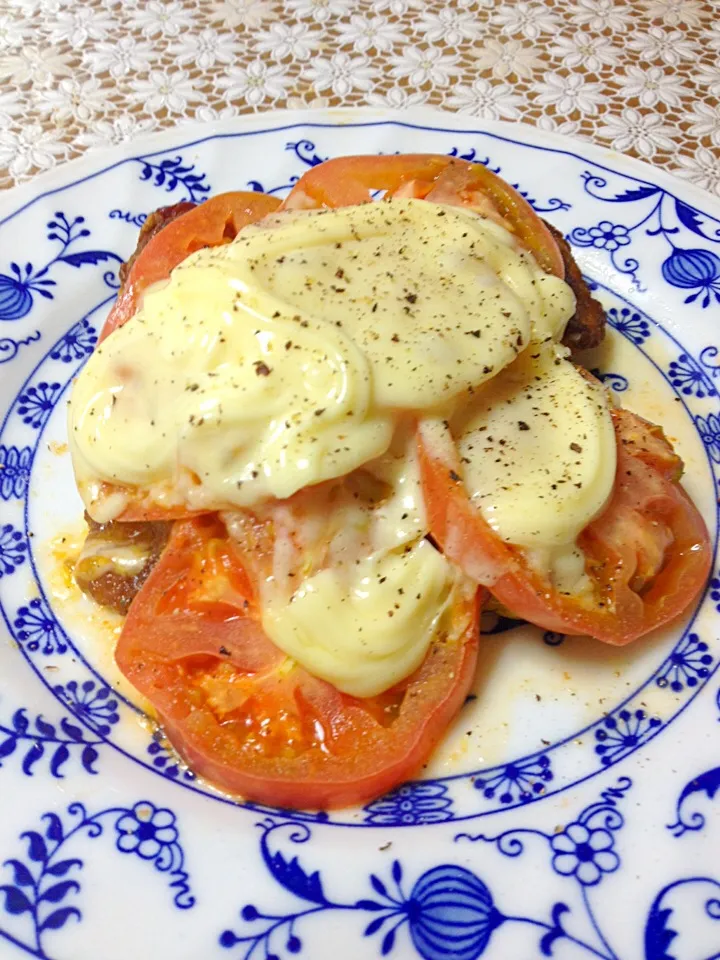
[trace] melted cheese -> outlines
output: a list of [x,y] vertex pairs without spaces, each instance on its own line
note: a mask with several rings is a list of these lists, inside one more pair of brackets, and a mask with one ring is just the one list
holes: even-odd
[[114,543],[110,541],[96,540],[89,536],[84,544],[77,561],[77,566],[82,568],[91,578],[96,578],[107,572],[112,572],[128,578],[136,576],[141,573],[147,564],[151,554],[151,546],[145,543]]
[[[327,680],[345,692],[370,697],[392,686],[422,663],[456,578],[456,571],[425,538],[427,526],[421,494],[414,428],[405,423],[398,430],[387,453],[341,481],[307,490],[287,503],[269,504],[255,512],[261,519],[272,521],[275,545],[271,573],[259,584],[264,628],[275,644],[315,675]],[[244,514],[225,514],[224,519],[232,536],[243,542]]]
[[366,465],[367,472],[383,484],[389,493],[374,506],[372,527],[370,540],[373,551],[402,546],[426,534],[428,529],[421,487],[416,438],[414,425],[403,425],[396,433],[390,448],[383,456]]
[[[252,515],[273,521],[273,563],[259,589],[262,621],[267,634],[290,657],[346,693],[364,697],[380,694],[413,672],[425,657],[456,584],[457,572],[428,540],[415,447],[416,419],[459,425],[466,482],[484,515],[502,538],[534,550],[539,563],[555,566],[563,583],[583,577],[572,544],[577,533],[604,504],[614,472],[614,444],[603,394],[586,383],[555,347],[576,304],[566,283],[544,273],[503,226],[464,210],[415,200],[397,200],[342,209],[278,214],[246,229],[229,245],[193,253],[162,283],[147,291],[138,313],[95,351],[74,386],[69,413],[71,451],[81,492],[91,514],[106,520],[121,512],[136,487],[152,502],[218,510],[239,540]],[[103,494],[106,482],[119,486],[120,493]]]
[[305,313],[322,319],[349,334],[372,365],[375,403],[384,408],[419,410],[438,407],[489,379],[513,360],[534,334],[550,329],[561,336],[575,303],[571,290],[562,280],[544,275],[529,255],[518,250],[512,235],[497,224],[458,209],[415,200],[405,200],[308,213],[277,215],[247,229],[242,242],[253,271],[253,283]]
[[275,644],[314,675],[326,680],[345,693],[360,697],[376,696],[412,673],[423,661],[451,592],[453,573],[450,564],[427,540],[421,539],[414,544],[388,553],[372,556],[360,562],[348,572],[337,567],[324,569],[306,579],[292,595],[289,603],[272,595],[263,603],[262,626]]
[[189,506],[250,505],[270,496],[285,498],[307,485],[346,473],[387,449],[393,431],[390,417],[371,411],[372,394],[368,362],[348,337],[335,327],[277,318],[271,308],[267,315],[253,315],[236,293],[236,271],[228,259],[215,256],[216,251],[200,251],[201,262],[175,271],[168,286],[147,292],[142,310],[94,352],[75,385],[71,405],[71,434],[77,473],[141,487],[173,478],[180,465],[197,480],[186,489]]
[[562,350],[551,343],[531,347],[520,359],[489,384],[475,403],[453,427],[463,465],[463,475],[469,493],[494,531],[510,544],[534,548],[572,546],[582,529],[603,509],[613,489],[616,467],[615,435],[604,390],[596,381],[588,381],[564,356]]
[[164,503],[170,488],[191,508],[249,507],[270,497],[285,498],[306,486],[346,474],[387,450],[400,412],[448,408],[510,364],[539,329],[559,336],[574,308],[574,297],[565,282],[546,276],[503,228],[485,219],[422,201],[406,200],[333,210],[277,215],[246,230],[231,244],[194,253],[173,271],[169,281],[147,292],[139,312],[95,351],[75,383],[70,406],[70,439],[79,488],[91,513],[97,512],[97,481],[161,490]]

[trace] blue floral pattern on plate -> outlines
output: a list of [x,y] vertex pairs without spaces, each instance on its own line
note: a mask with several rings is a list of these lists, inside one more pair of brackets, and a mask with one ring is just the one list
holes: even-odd
[[108,821],[113,822],[116,850],[152,862],[158,871],[169,874],[174,906],[183,910],[191,908],[196,902],[190,890],[175,814],[167,809],[159,809],[148,800],[136,802],[131,808],[110,807],[89,815],[82,803],[71,803],[65,820],[53,812],[43,813],[41,830],[28,830],[21,834],[26,843],[26,854],[5,861],[5,867],[12,872],[12,882],[0,885],[0,894],[4,895],[5,914],[13,918],[28,915],[33,934],[27,941],[19,934],[15,935],[4,925],[0,927],[0,937],[39,958],[48,958],[47,943],[54,932],[60,930],[70,921],[82,921],[82,913],[77,900],[82,888],[78,878],[85,863],[82,859],[67,856],[81,834],[93,839],[101,836]]
[[32,449],[28,446],[19,449],[13,446],[0,445],[0,498],[7,500],[14,498],[22,498],[26,493],[29,481],[32,456]]
[[[551,871],[562,880],[574,882],[579,905],[574,909],[562,900],[549,904],[548,919],[501,909],[486,881],[469,867],[450,862],[428,868],[409,885],[402,862],[396,858],[383,872],[370,872],[365,885],[356,887],[357,897],[340,900],[329,893],[322,872],[306,865],[313,852],[303,848],[313,837],[311,826],[272,819],[260,821],[260,853],[266,870],[280,887],[294,899],[285,912],[266,912],[253,903],[245,903],[239,912],[240,926],[222,931],[218,943],[239,960],[250,960],[256,952],[268,959],[300,955],[315,956],[320,917],[330,914],[358,914],[364,918],[355,938],[377,938],[379,955],[408,954],[401,944],[412,945],[413,953],[424,960],[478,960],[485,952],[497,930],[504,926],[522,925],[533,930],[541,956],[552,957],[556,944],[564,941],[573,956],[618,960],[589,892],[622,867],[616,835],[626,824],[619,807],[634,784],[625,776],[565,825],[550,834],[534,828],[517,827],[496,835],[458,833],[453,840],[494,845],[508,859],[524,858],[533,842],[534,854],[547,857]],[[669,925],[674,910],[667,901],[673,889],[701,886],[708,897],[704,909],[711,923],[720,919],[720,882],[712,878],[687,877],[662,886],[652,902],[643,927],[637,925],[644,935],[646,960],[668,960],[664,948],[676,934]]]
[[661,276],[667,283],[685,292],[684,303],[691,304],[697,301],[703,309],[708,309],[713,302],[720,305],[720,256],[716,250],[697,247],[681,247],[677,241],[683,236],[688,236],[688,241],[697,238],[720,245],[720,218],[705,214],[661,187],[638,180],[629,188],[626,184],[620,192],[613,192],[606,177],[587,169],[582,176],[587,195],[604,202],[624,206],[615,208],[633,222],[623,224],[604,219],[591,227],[578,226],[570,231],[569,240],[578,247],[592,247],[606,252],[614,269],[631,277],[633,286],[639,293],[646,288],[637,273],[640,263],[635,257],[625,257],[625,248],[630,246],[635,236],[663,239],[671,250],[661,264]]
[[[59,243],[60,247],[53,257],[38,268],[28,261],[21,265],[13,261],[9,263],[9,273],[0,273],[0,323],[21,320],[32,311],[36,295],[50,301],[56,296],[53,290],[58,282],[50,276],[56,265],[63,264],[77,268],[88,265],[111,262],[117,267],[123,259],[115,253],[97,249],[71,250],[79,242],[90,236],[91,231],[85,227],[85,217],[79,216],[69,220],[63,211],[57,211],[47,225],[47,240]],[[16,356],[20,348],[40,339],[40,330],[24,338],[0,337],[0,364],[7,363]],[[103,279],[106,285],[116,290],[119,284],[114,269],[104,271]]]

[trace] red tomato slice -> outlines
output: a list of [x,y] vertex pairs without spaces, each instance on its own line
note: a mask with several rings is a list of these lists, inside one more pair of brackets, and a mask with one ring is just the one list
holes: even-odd
[[586,557],[586,570],[595,586],[591,597],[572,597],[557,592],[544,577],[529,565],[522,550],[501,541],[471,502],[460,477],[462,469],[449,436],[447,450],[440,451],[421,428],[419,442],[422,481],[431,532],[448,558],[484,585],[513,614],[546,629],[577,635],[589,635],[610,644],[623,645],[680,616],[696,599],[708,578],[711,562],[710,538],[702,517],[679,483],[682,464],[660,429],[627,410],[612,410],[617,439],[618,459],[615,490],[605,511],[583,531],[578,542]]
[[265,635],[261,627],[253,587],[222,523],[214,515],[176,523],[168,546],[132,605],[115,653],[119,669],[152,704],[170,740],[195,771],[222,788],[254,801],[291,808],[332,808],[367,802],[416,773],[464,702],[474,675],[478,640],[478,605],[474,587],[454,605],[448,630],[433,643],[424,662],[412,676],[380,696],[365,700],[345,695],[286,658]]
[[357,156],[334,159],[313,167],[302,176],[284,202],[283,209],[349,206],[369,202],[374,191],[385,190],[387,195],[413,196],[438,202],[478,208],[483,213],[492,215],[494,209],[534,257],[543,269],[562,278],[565,274],[563,258],[556,242],[549,230],[524,198],[512,187],[483,165],[441,155],[417,154],[393,156]]
[[123,325],[136,311],[141,293],[153,283],[166,279],[172,270],[191,253],[203,248],[229,243],[245,225],[258,221],[280,207],[280,201],[271,196],[260,193],[239,191],[217,195],[171,221],[149,240],[131,267],[128,277],[108,317],[100,336],[101,342],[116,328]]

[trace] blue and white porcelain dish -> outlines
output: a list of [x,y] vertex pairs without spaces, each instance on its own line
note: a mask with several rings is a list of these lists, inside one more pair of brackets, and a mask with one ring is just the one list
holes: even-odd
[[118,286],[117,273],[146,215],[158,206],[232,189],[257,189],[283,196],[308,167],[330,157],[356,153],[436,152],[486,163],[523,192],[536,209],[569,237],[577,260],[609,312],[609,341],[586,360],[628,407],[665,426],[686,462],[686,486],[706,518],[717,552],[720,457],[720,202],[650,167],[585,143],[569,141],[521,126],[430,112],[341,111],[267,114],[211,127],[185,127],[66,166],[8,194],[0,204],[0,955],[54,960],[324,960],[390,957],[396,960],[521,960],[543,956],[569,960],[709,960],[720,956],[720,578],[716,555],[708,591],[684,622],[622,650],[499,621],[483,639],[477,687],[422,778],[361,809],[314,814],[259,808],[220,794],[183,767],[142,717],[141,704],[113,667],[112,643],[119,624],[78,595],[65,563],[80,536],[82,509],[73,485],[64,432],[68,386],[90,352]]

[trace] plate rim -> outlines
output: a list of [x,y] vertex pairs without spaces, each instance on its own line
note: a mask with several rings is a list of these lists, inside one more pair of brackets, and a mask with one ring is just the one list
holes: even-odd
[[[279,122],[267,124],[268,113],[239,118],[214,124],[187,124],[169,131],[162,131],[103,151],[106,160],[120,154],[121,158],[105,166],[97,163],[98,155],[83,157],[48,172],[47,179],[60,181],[60,186],[49,192],[39,193],[35,190],[36,180],[27,184],[32,200],[16,209],[2,224],[26,211],[33,203],[102,175],[137,157],[138,145],[144,143],[158,148],[153,152],[144,153],[143,157],[152,157],[166,152],[173,147],[185,149],[225,137],[232,138],[246,135],[269,134],[302,128],[319,128],[330,131],[367,126],[398,126],[406,131],[421,128],[427,132],[456,133],[467,136],[484,135],[498,139],[518,147],[530,147],[549,153],[561,153],[576,160],[588,162],[608,172],[625,176],[624,172],[613,170],[596,160],[588,158],[588,153],[597,152],[617,157],[622,161],[646,170],[650,165],[589,145],[558,135],[550,135],[534,130],[526,124],[507,123],[502,121],[474,125],[472,130],[463,125],[464,116],[432,110],[408,111],[382,110],[360,108],[308,111],[279,111],[272,115]],[[415,115],[428,120],[451,116],[456,127],[443,127],[437,124],[413,122]],[[90,175],[68,182],[70,173],[79,173],[84,165],[92,171]],[[205,136],[178,144],[180,138],[191,137],[194,129],[200,129]],[[465,778],[466,773],[431,779],[442,782]],[[572,152],[568,147],[575,145],[592,147],[589,151]],[[695,698],[695,694],[672,716],[673,721]],[[279,119],[297,119],[297,123],[283,124]],[[556,792],[562,792],[583,781],[576,781]],[[559,142],[560,146],[545,146],[543,141]],[[503,811],[501,809],[486,811],[483,816]],[[340,822],[335,825],[356,826],[347,822]],[[623,701],[614,708],[618,710],[627,702]],[[236,804],[236,798],[230,798],[229,802]],[[526,139],[517,139],[524,134],[528,134]],[[360,121],[356,120],[359,114],[364,118]],[[639,179],[633,174],[627,174],[634,179]],[[31,376],[38,371],[36,366]],[[563,741],[552,746],[560,746]]]
[[[587,777],[569,784],[559,792],[540,798],[550,802],[542,806],[544,813],[537,815],[537,804],[532,803],[491,810],[486,813],[483,819],[487,822],[487,817],[505,814],[506,818],[502,823],[506,830],[497,836],[484,837],[481,833],[474,837],[466,833],[456,834],[457,829],[466,829],[473,820],[478,828],[481,821],[475,818],[462,818],[445,821],[402,824],[396,821],[390,823],[374,822],[338,822],[327,824],[328,828],[332,826],[333,830],[325,829],[326,825],[322,821],[313,819],[312,814],[303,816],[302,812],[273,810],[272,815],[275,819],[275,825],[278,829],[290,827],[294,831],[295,843],[303,843],[307,840],[312,840],[314,857],[309,856],[309,843],[305,849],[292,846],[278,848],[282,857],[287,849],[286,861],[290,863],[290,855],[299,854],[301,858],[301,868],[315,869],[320,864],[316,872],[317,877],[331,864],[342,867],[334,848],[339,843],[348,843],[350,852],[358,848],[352,844],[367,844],[372,855],[367,858],[368,863],[383,879],[392,869],[394,877],[396,868],[399,874],[400,860],[383,859],[388,855],[384,853],[377,855],[373,852],[376,845],[379,852],[388,848],[380,845],[381,838],[399,842],[394,853],[390,857],[400,856],[404,866],[409,867],[411,876],[420,878],[415,881],[414,893],[422,879],[428,884],[429,878],[437,877],[439,871],[456,870],[456,875],[475,880],[475,890],[484,888],[489,896],[491,891],[500,901],[510,902],[508,891],[513,883],[519,883],[520,888],[525,884],[531,885],[548,883],[548,890],[552,886],[553,891],[559,890],[556,883],[560,874],[546,856],[541,862],[541,866],[537,867],[538,859],[526,862],[519,866],[520,873],[511,874],[509,870],[505,871],[505,861],[493,864],[492,868],[478,851],[472,852],[455,850],[452,840],[461,836],[473,840],[483,839],[494,846],[485,848],[489,852],[506,837],[511,838],[515,828],[522,834],[526,827],[539,836],[551,841],[551,825],[546,827],[546,823],[551,824],[549,808],[559,811],[563,809],[563,805],[558,799],[561,792],[573,798],[572,806],[563,812],[562,821],[566,831],[571,820],[580,821],[593,809],[599,814],[618,819],[605,821],[607,829],[613,832],[627,821],[627,830],[629,835],[625,839],[626,846],[631,849],[636,834],[640,833],[640,827],[630,825],[630,810],[627,806],[616,811],[616,801],[634,785],[636,791],[634,798],[646,799],[648,795],[640,781],[638,766],[638,753],[634,759],[624,758],[623,770],[620,771],[619,765],[599,770]],[[148,147],[146,156],[164,152],[183,141],[187,146],[225,136],[237,136],[245,132],[271,132],[282,128],[281,120],[288,118],[298,118],[297,123],[285,128],[290,130],[305,127],[341,128],[346,125],[361,126],[365,121],[358,123],[356,119],[360,114],[368,118],[367,123],[388,124],[396,123],[404,127],[422,126],[428,131],[456,132],[468,135],[476,134],[488,134],[493,137],[508,138],[519,146],[539,147],[550,152],[568,154],[576,148],[577,152],[572,155],[579,160],[587,159],[588,162],[609,172],[644,180],[650,178],[650,182],[664,188],[675,196],[679,196],[703,210],[707,210],[720,219],[720,201],[711,194],[681,180],[662,170],[656,170],[650,164],[624,156],[611,150],[605,150],[597,145],[559,135],[536,131],[526,123],[508,123],[501,121],[485,121],[480,118],[470,117],[427,108],[412,111],[374,110],[369,108],[357,109],[312,110],[302,111],[278,111],[246,116],[215,124],[188,124],[168,130],[140,137],[127,143],[96,151],[68,162],[37,176],[33,180],[10,189],[4,196],[0,197],[0,227],[9,220],[25,211],[35,203],[45,200],[56,192],[60,192],[72,186],[68,181],[76,176],[82,179],[83,175],[82,171],[88,171],[90,176],[98,176],[138,155],[141,149]],[[183,935],[188,937],[188,945],[196,944],[195,949],[204,955],[209,955],[213,950],[213,935],[214,937],[214,953],[218,953],[218,935],[225,925],[233,927],[231,931],[225,930],[224,937],[238,927],[238,917],[243,915],[239,905],[246,904],[242,910],[257,909],[247,902],[251,898],[254,904],[260,894],[256,889],[254,877],[258,878],[257,886],[264,888],[263,893],[265,908],[276,913],[281,911],[281,905],[288,892],[293,893],[292,888],[278,879],[278,873],[274,872],[262,846],[268,833],[268,826],[263,827],[264,831],[259,843],[256,838],[256,828],[263,824],[256,822],[254,829],[252,823],[266,815],[268,811],[242,802],[238,804],[235,799],[224,796],[210,796],[204,791],[200,791],[195,798],[204,801],[220,802],[233,808],[226,822],[234,824],[235,835],[233,839],[236,849],[243,847],[245,859],[242,872],[237,873],[237,861],[225,865],[232,871],[224,882],[232,886],[232,916],[227,911],[228,903],[219,908],[212,898],[205,898],[204,905],[199,897],[198,904],[201,908],[200,912],[194,911],[189,925],[182,928],[178,922],[178,913],[169,906],[151,917],[152,922],[164,939],[164,932],[175,926],[183,931]],[[632,931],[633,942],[638,941],[645,930],[644,924],[649,922],[661,907],[667,908],[667,902],[662,899],[668,891],[679,885],[696,882],[699,877],[687,877],[692,873],[701,873],[703,868],[707,868],[709,876],[714,876],[716,872],[708,869],[711,863],[707,834],[697,835],[704,840],[708,854],[699,854],[697,871],[693,861],[687,861],[688,853],[692,858],[692,848],[686,847],[681,851],[667,855],[667,845],[661,845],[664,859],[660,860],[660,854],[656,854],[658,863],[668,868],[669,875],[663,879],[675,881],[664,885],[651,904],[639,899],[634,909],[626,903],[624,911],[620,912],[617,907],[621,902],[617,887],[608,886],[603,889],[603,895],[607,898],[604,905],[616,908],[604,910],[606,923],[602,921],[603,912],[597,911],[598,921],[586,899],[587,909],[584,914],[581,907],[576,908],[575,901],[571,901],[573,911],[593,926],[599,937],[604,940],[603,930],[609,935],[615,947],[619,947],[618,954],[624,954],[623,924],[632,923],[628,929]],[[194,807],[192,799],[186,804],[185,797],[173,788],[177,785],[186,786],[175,781],[166,781],[167,791],[164,786],[158,785],[158,779],[154,777],[147,780],[148,790],[134,791],[136,797],[148,795],[152,797],[152,801],[158,801],[158,808],[167,803],[171,809],[162,812],[178,814],[183,825],[178,847],[183,856],[186,849],[190,855],[195,849],[195,857],[188,856],[188,862],[192,867],[185,867],[182,860],[179,867],[187,870],[192,875],[195,892],[201,892],[203,886],[212,890],[212,885],[208,880],[210,872],[223,871],[219,861],[213,856],[208,856],[197,840],[203,841],[208,834],[212,835],[212,822],[216,808],[211,806],[202,809]],[[102,942],[98,935],[102,930],[102,912],[100,903],[94,903],[95,909],[91,908],[91,898],[87,895],[94,892],[88,875],[84,877],[83,893],[84,897],[80,905],[82,909],[82,926],[78,925],[79,929],[71,926],[65,934],[65,940],[53,941],[52,947],[46,945],[43,951],[47,948],[47,956],[56,956],[64,951],[57,948],[62,946],[70,950],[73,955],[88,956],[108,948],[107,942],[104,947],[99,946]],[[336,922],[329,912],[322,916],[320,923],[320,934],[321,940],[315,939],[305,945],[303,955],[312,956],[329,956],[332,951],[332,939],[329,948],[324,942],[328,929],[348,944],[351,953],[355,957],[355,951],[360,949],[360,937],[349,923],[343,924]],[[113,895],[122,901],[124,910],[130,910],[135,900],[132,894],[132,890],[127,887],[114,887],[112,849],[111,844],[109,850],[95,851],[91,858],[89,848],[83,847],[81,854],[88,865],[92,863],[102,884],[109,884],[99,889],[113,889]],[[656,879],[652,860],[644,861],[642,875],[633,881],[628,864],[631,860],[631,851],[623,848],[616,869],[622,868],[621,881],[626,885],[619,890],[633,889],[642,891],[643,898],[647,894],[654,896],[662,877]],[[409,937],[411,929],[409,923],[404,932],[404,939],[396,947],[392,955],[401,958],[426,956]],[[14,957],[26,956],[32,952],[21,940],[14,940],[2,931],[5,942],[0,938],[0,955],[5,956],[5,949]],[[35,785],[41,805],[38,810],[51,809],[48,795],[56,783],[42,776]],[[137,947],[132,935],[125,935],[114,946],[113,956],[130,956]],[[352,890],[365,893],[362,883],[367,879],[364,865],[360,867],[353,866],[351,870]],[[679,791],[684,779],[678,782],[672,781],[664,774],[663,783],[670,787],[669,805],[672,813],[676,798],[684,796]],[[675,926],[690,948],[695,942],[696,933],[685,918],[684,925]],[[13,840],[21,827],[31,826],[29,809],[27,820],[18,818],[13,810],[12,826],[9,835]],[[56,796],[52,803],[52,809],[65,820],[67,801],[74,797]],[[103,788],[114,789],[118,770],[113,766],[112,772],[103,770],[99,772],[103,781]],[[691,704],[697,704],[697,694],[687,700],[676,714],[666,724],[674,724]],[[498,957],[506,956],[502,949],[504,942],[495,942],[487,952],[487,956]],[[377,941],[361,941],[368,944],[367,955],[380,956],[381,944]],[[348,839],[348,828],[361,826],[373,832]],[[683,819],[678,805],[678,825],[682,825],[683,831],[703,828],[688,824]],[[351,908],[355,911],[351,915],[358,920],[363,917],[361,904],[369,902],[360,900]],[[511,940],[507,940],[507,949],[518,951],[521,941],[513,934]],[[123,786],[133,791],[134,774],[127,773],[123,778]],[[667,836],[662,827],[663,821],[653,824],[653,839],[658,833],[661,838]],[[578,818],[578,814],[583,798],[590,804],[590,795],[599,794],[600,799],[585,807]],[[75,770],[65,782],[66,787],[74,794],[76,781]],[[444,129],[439,123],[433,127],[433,119],[440,121],[443,117],[452,119],[456,126],[448,124]],[[584,792],[585,780],[595,780],[596,792]],[[121,751],[123,762],[130,759],[144,767],[141,761],[127,752]],[[712,754],[706,746],[699,754],[703,759],[703,767]],[[173,952],[173,946],[164,946],[157,955],[164,957]],[[14,784],[16,775],[25,787],[26,779],[13,770],[10,784]],[[181,941],[177,939],[174,948],[178,955],[186,956],[184,949],[179,947]],[[486,949],[489,945],[490,932],[478,954],[486,954]],[[634,297],[628,292],[622,294],[617,291],[613,291],[619,298],[630,297],[629,304]],[[556,930],[562,930],[562,922],[558,923],[554,911],[552,917]],[[709,330],[713,329],[713,317],[709,316],[704,320]],[[447,957],[455,956],[455,952],[446,940]],[[200,129],[204,135],[193,141],[192,133]],[[582,897],[592,892],[593,888],[582,886]],[[419,840],[422,847],[422,856],[413,850]],[[26,383],[32,382],[32,377],[38,368],[36,364],[28,377]],[[506,917],[505,919],[524,919],[525,909],[512,911],[516,913],[523,912],[523,917]],[[713,670],[713,677],[719,676],[720,661]],[[346,828],[339,841],[336,827]],[[666,334],[673,336],[675,332],[665,327],[663,321],[662,327]],[[143,886],[147,882],[141,873],[137,883]],[[406,827],[424,831],[421,835],[408,831]],[[2,386],[0,386],[0,414],[2,413]],[[228,947],[229,943],[220,939],[220,947]],[[720,549],[720,539],[716,538],[715,550]],[[246,820],[237,818],[237,812],[247,816]],[[644,308],[636,303],[636,308],[645,314]],[[91,794],[81,794],[83,800],[87,800]],[[113,830],[108,824],[107,833],[113,835]],[[14,847],[8,846],[7,853],[13,853]],[[497,849],[498,854],[505,853],[499,845]],[[544,892],[541,898],[543,907],[546,899]],[[617,169],[613,170],[611,166],[613,162],[617,163]],[[107,745],[115,747],[111,740],[107,739]],[[365,919],[372,919],[376,914],[369,914]],[[47,352],[39,362],[41,363],[48,357]],[[0,617],[0,634],[4,625]],[[485,879],[490,885],[490,891],[484,884]],[[112,902],[112,898],[108,897],[105,906]],[[448,863],[464,865],[448,867]],[[168,876],[169,881],[175,877],[174,873]],[[4,419],[0,416],[0,425],[4,425]],[[43,435],[44,428],[39,432],[39,438]],[[103,811],[92,816],[99,816],[107,811]],[[144,921],[137,925],[142,930]],[[121,798],[123,803],[126,802],[124,793]],[[230,956],[230,951],[224,950],[225,955]],[[12,398],[13,389],[7,391]],[[189,880],[187,874],[180,873],[185,878]],[[265,819],[265,824],[274,822]],[[22,796],[26,797],[27,793],[23,790]],[[375,875],[371,874],[371,879],[375,881]],[[370,931],[366,927],[365,937]],[[159,781],[161,785],[164,778],[160,777]],[[352,119],[344,119],[350,114]],[[465,120],[469,122],[465,125],[461,122]],[[708,823],[712,822],[708,813]],[[567,888],[562,888],[563,896]],[[597,906],[597,901],[593,901],[593,906]],[[692,943],[688,937],[688,932],[692,938]],[[683,337],[682,326],[679,332]],[[679,913],[677,920],[684,915]],[[416,116],[423,119],[415,121]],[[311,878],[309,869],[306,874]],[[652,309],[648,315],[652,318]],[[7,417],[12,408],[8,408]],[[5,777],[11,777],[9,771]],[[673,828],[665,824],[666,829]],[[550,932],[550,926],[544,925]],[[195,953],[191,945],[190,952]],[[472,833],[477,832],[473,826]],[[530,807],[534,808],[530,815]],[[608,951],[614,953],[609,946]],[[616,706],[613,713],[620,707]],[[404,882],[408,883],[407,875]],[[707,692],[707,686],[702,688]],[[720,708],[720,698],[717,706]],[[128,807],[133,802],[129,800]],[[217,850],[217,845],[211,848]],[[381,949],[385,952],[383,943]],[[572,946],[566,945],[572,951]],[[686,878],[680,880],[675,877]],[[121,849],[118,843],[117,850]],[[715,698],[705,697],[709,700]],[[154,785],[151,790],[150,783]],[[133,796],[129,791],[128,796]],[[681,799],[676,802],[681,804]]]
[[[0,199],[0,228],[32,204],[64,188],[62,181],[69,175],[76,176],[86,170],[86,179],[101,174],[135,156],[147,156],[166,151],[183,136],[182,146],[187,148],[209,140],[255,132],[270,132],[304,126],[337,127],[382,123],[464,134],[482,134],[549,152],[577,155],[573,148],[595,165],[608,172],[646,181],[648,177],[672,194],[685,194],[695,206],[711,204],[712,216],[720,217],[720,199],[701,187],[647,161],[632,157],[584,138],[541,130],[527,122],[488,119],[429,106],[400,109],[359,106],[263,111],[209,123],[193,120],[183,122],[173,127],[135,137],[116,145],[90,150],[85,154],[58,165],[10,188]],[[615,169],[608,165],[614,163],[622,169]],[[449,126],[441,127],[441,119]]]

